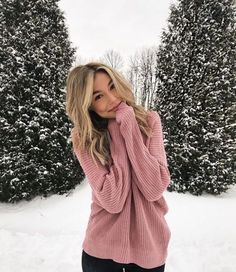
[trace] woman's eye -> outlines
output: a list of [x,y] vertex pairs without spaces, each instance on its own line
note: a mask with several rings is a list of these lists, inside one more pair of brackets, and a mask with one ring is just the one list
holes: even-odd
[[102,95],[99,95],[95,97],[95,100],[97,100],[99,96],[100,97]]
[[[99,97],[102,95],[97,95],[95,98],[95,102],[98,98],[99,100]],[[113,83],[110,88],[110,89],[114,89],[115,87]]]

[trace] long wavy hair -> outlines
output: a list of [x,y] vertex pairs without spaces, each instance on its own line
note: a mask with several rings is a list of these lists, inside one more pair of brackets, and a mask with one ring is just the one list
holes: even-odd
[[74,127],[72,128],[71,135],[73,147],[79,150],[86,149],[92,157],[96,164],[96,159],[100,161],[102,165],[111,165],[110,147],[109,143],[110,139],[107,127],[108,123],[108,118],[102,118],[94,111],[91,108],[93,93],[94,78],[97,71],[104,72],[112,79],[116,91],[120,99],[128,104],[128,105],[133,107],[136,119],[140,129],[146,136],[150,136],[151,130],[148,125],[147,118],[147,112],[143,106],[136,104],[131,84],[123,77],[123,75],[113,68],[101,62],[90,62],[86,64],[74,67],[68,74],[66,84],[66,112]]

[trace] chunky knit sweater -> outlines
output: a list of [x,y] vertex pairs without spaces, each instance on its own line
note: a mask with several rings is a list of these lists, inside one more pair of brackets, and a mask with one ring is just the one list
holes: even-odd
[[[86,150],[79,150],[73,145],[74,151],[87,178],[92,190],[92,198],[91,211],[82,248],[89,254],[98,258],[111,259],[116,262],[125,264],[134,263],[144,268],[148,269],[160,266],[166,262],[169,241],[172,234],[164,217],[169,208],[162,194],[166,189],[170,181],[170,177],[163,140],[163,135],[161,121],[159,114],[154,111],[148,111],[148,123],[154,133],[149,137],[143,134],[140,130],[132,107],[121,101],[116,111],[116,117],[108,120],[108,129],[110,137],[110,150],[113,163],[109,166],[104,166],[99,162],[95,164],[92,158]],[[78,136],[72,130],[71,137],[73,144],[74,142],[73,138]]]

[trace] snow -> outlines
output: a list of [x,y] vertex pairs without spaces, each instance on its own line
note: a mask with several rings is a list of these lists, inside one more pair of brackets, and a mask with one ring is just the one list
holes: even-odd
[[[86,179],[68,195],[53,195],[47,198],[37,197],[30,202],[22,201],[17,204],[8,204],[0,203],[0,256],[1,272],[35,272],[39,271],[50,272],[69,272],[82,271],[81,262],[82,244],[90,212],[91,198],[91,189]],[[194,196],[188,193],[184,194],[175,192],[165,192],[164,196],[169,206],[169,211],[166,216],[172,234],[169,246],[169,252],[165,272],[236,272],[236,220],[234,215],[236,207],[236,185],[226,192],[219,196],[206,195]]]

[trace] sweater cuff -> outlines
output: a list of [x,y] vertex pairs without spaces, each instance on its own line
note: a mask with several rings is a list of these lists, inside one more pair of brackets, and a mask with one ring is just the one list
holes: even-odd
[[117,108],[116,113],[116,122],[119,124],[121,124],[122,120],[127,120],[127,118],[135,118],[135,115],[134,110],[132,106],[130,106],[124,102],[122,101]]

